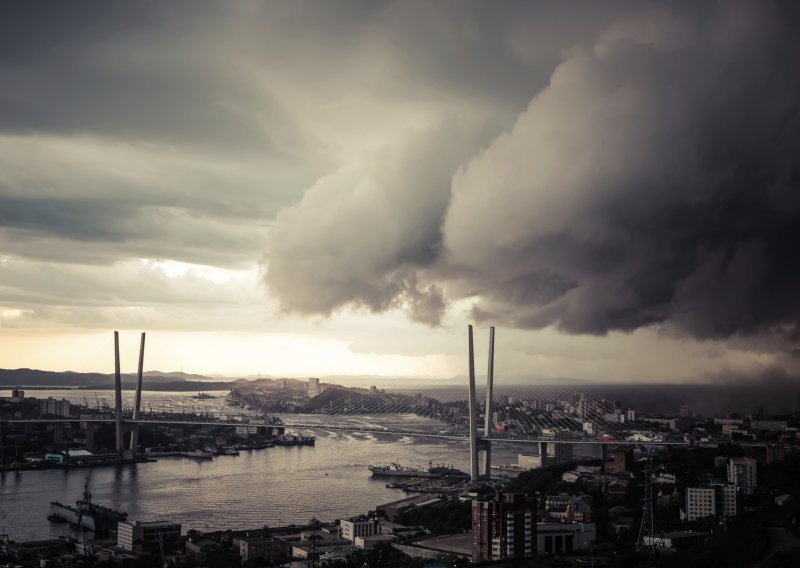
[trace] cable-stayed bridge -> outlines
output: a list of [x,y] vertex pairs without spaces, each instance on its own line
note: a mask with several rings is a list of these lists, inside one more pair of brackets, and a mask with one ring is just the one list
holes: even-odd
[[342,389],[310,414],[282,414],[279,421],[264,412],[223,405],[218,409],[209,410],[209,405],[192,404],[188,413],[185,405],[160,408],[142,400],[142,383],[145,337],[142,333],[135,400],[132,408],[124,409],[120,376],[118,335],[115,331],[115,378],[114,405],[95,409],[77,406],[78,416],[62,417],[46,414],[0,418],[0,423],[43,423],[56,425],[53,430],[63,428],[64,423],[84,422],[94,428],[95,424],[114,423],[116,432],[116,449],[121,452],[124,446],[138,450],[138,429],[144,425],[276,426],[295,430],[323,430],[430,437],[469,442],[472,479],[487,476],[491,466],[491,442],[538,444],[540,455],[547,455],[547,444],[566,445],[600,445],[603,449],[610,445],[629,444],[656,446],[690,445],[690,441],[674,429],[674,419],[643,418],[631,409],[621,409],[616,401],[606,399],[579,385],[567,383],[542,385],[494,385],[494,329],[491,328],[486,386],[480,390],[476,384],[472,330],[469,326],[469,386],[466,393],[454,387],[436,389],[410,394],[380,391],[376,389]]

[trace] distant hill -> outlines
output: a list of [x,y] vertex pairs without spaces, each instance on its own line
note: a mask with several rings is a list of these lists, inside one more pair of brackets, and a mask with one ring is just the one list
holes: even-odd
[[351,395],[354,391],[345,387],[332,385],[328,385],[326,389],[320,394],[314,397],[309,401],[308,406],[309,410],[314,411],[337,402],[341,399]]
[[[202,375],[178,372],[163,372],[155,370],[144,372],[143,385],[144,390],[161,391],[201,391],[238,389],[245,393],[260,389],[277,388],[283,380],[289,390],[306,391],[307,381],[296,379],[278,379],[264,378],[248,380],[244,379],[235,379],[221,380]],[[108,389],[114,389],[114,374],[94,373],[82,373],[69,371],[57,372],[26,369],[0,369],[0,387],[42,388]],[[122,388],[128,390],[136,388],[136,375],[132,373],[122,373]]]
[[[59,387],[82,388],[113,388],[114,380],[113,374],[95,373],[81,373],[69,371],[55,372],[24,368],[22,369],[0,369],[0,386],[9,387],[45,387],[54,388]],[[215,381],[211,378],[200,375],[176,373],[165,373],[157,371],[149,371],[144,373],[144,383],[150,390],[218,390],[213,387],[220,384],[219,389],[228,389],[230,381]],[[125,388],[136,384],[136,374],[124,373],[121,378]]]

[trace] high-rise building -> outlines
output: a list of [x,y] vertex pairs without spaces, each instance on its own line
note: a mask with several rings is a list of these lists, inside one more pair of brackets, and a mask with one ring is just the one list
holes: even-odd
[[310,378],[308,382],[308,390],[307,394],[309,398],[313,398],[321,393],[320,386],[319,378]]
[[715,489],[708,487],[690,487],[686,489],[686,521],[692,521],[716,515],[716,500]]
[[528,498],[522,493],[499,492],[493,498],[472,501],[472,528],[473,534],[472,557],[473,562],[493,560],[532,558],[536,553],[536,501]]
[[728,484],[715,486],[717,505],[717,514],[722,516],[731,517],[737,515],[737,495],[735,486]]
[[752,458],[731,458],[728,463],[728,482],[734,485],[741,492],[747,494],[753,494],[757,485],[757,467],[756,460]]
[[588,414],[588,401],[586,397],[586,394],[582,392],[580,395],[577,406],[578,412],[578,416],[582,419],[587,418]]

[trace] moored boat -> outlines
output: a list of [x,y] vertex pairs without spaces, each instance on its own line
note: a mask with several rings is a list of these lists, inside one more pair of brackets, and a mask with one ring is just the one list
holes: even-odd
[[429,478],[454,477],[466,477],[468,475],[454,468],[441,465],[434,466],[430,463],[428,469],[414,468],[393,463],[387,466],[367,466],[373,475],[379,476],[400,477]]
[[118,522],[127,520],[127,513],[92,503],[87,481],[84,487],[83,497],[77,501],[75,507],[52,501],[47,519],[52,522],[67,523],[76,530],[85,529],[101,534],[116,530]]

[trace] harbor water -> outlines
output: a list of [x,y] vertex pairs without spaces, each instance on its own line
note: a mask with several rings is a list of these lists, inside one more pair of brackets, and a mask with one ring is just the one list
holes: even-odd
[[[260,450],[243,451],[237,456],[218,456],[211,460],[196,460],[188,458],[161,458],[154,463],[99,467],[87,469],[8,472],[0,476],[0,532],[18,540],[50,538],[72,533],[68,526],[47,522],[50,501],[72,503],[79,498],[88,475],[94,502],[127,512],[131,520],[174,520],[182,523],[185,530],[235,529],[305,523],[315,516],[325,521],[368,512],[380,504],[401,498],[405,495],[401,490],[386,488],[387,479],[372,476],[367,466],[395,463],[426,468],[429,463],[450,465],[466,471],[468,467],[468,445],[466,441],[380,433],[341,432],[324,428],[331,418],[323,415],[292,416],[284,418],[314,426],[302,433],[316,436],[316,446],[277,447]],[[435,432],[442,428],[442,423],[408,414],[403,415],[335,417],[339,425]],[[495,463],[515,462],[517,452],[535,453],[534,448],[497,444],[493,451]],[[191,393],[153,393],[152,404],[191,404]],[[32,396],[83,397],[84,393],[72,391],[29,391]],[[208,401],[221,405],[221,399]]]

